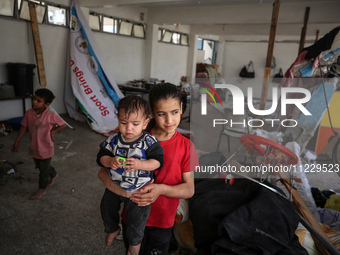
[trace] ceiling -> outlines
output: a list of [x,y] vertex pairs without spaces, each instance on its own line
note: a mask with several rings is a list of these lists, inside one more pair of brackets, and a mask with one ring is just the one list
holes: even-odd
[[[80,5],[89,8],[99,8],[122,7],[135,7],[154,8],[185,7],[192,7],[223,6],[234,5],[269,4],[274,2],[274,0],[95,0],[97,1],[89,0],[79,0]],[[325,1],[317,0],[284,0],[285,3],[321,2]]]
[[[216,35],[258,35],[267,36],[269,27],[271,22],[274,0],[78,0],[80,5],[96,12],[122,18],[136,17],[135,22],[138,18],[142,8],[147,10],[146,19],[151,24],[166,25],[170,26],[175,24],[190,25],[192,30],[194,25],[201,33]],[[332,28],[340,25],[340,0],[281,0],[278,35],[287,36],[291,35],[300,36],[302,24],[303,25],[306,7],[310,6],[311,11],[309,16],[307,36],[315,37],[316,31],[319,31],[321,36],[328,32]]]

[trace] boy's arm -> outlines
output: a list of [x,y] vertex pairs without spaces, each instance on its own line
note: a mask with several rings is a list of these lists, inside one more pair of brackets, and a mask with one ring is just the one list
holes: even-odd
[[157,160],[155,159],[141,160],[134,158],[127,158],[125,164],[124,168],[128,169],[124,171],[129,172],[131,172],[136,170],[140,170],[151,171],[158,169],[161,165],[161,163]]
[[60,131],[66,127],[66,124],[64,124],[62,125],[52,129],[51,132],[51,138],[54,143],[54,134]]
[[194,194],[195,189],[194,186],[194,179],[191,172],[187,172],[182,174],[182,178],[183,182],[180,184],[171,186],[169,185],[164,185],[163,189],[161,194],[163,194],[168,197],[178,198],[183,199],[191,198]]
[[199,164],[195,147],[191,142],[190,147],[186,150],[190,152],[185,155],[186,160],[185,161],[184,169],[191,170],[187,172],[182,172],[182,183],[175,185],[157,184],[153,183],[145,185],[140,189],[138,193],[134,193],[131,200],[136,203],[140,206],[144,206],[148,205],[152,203],[157,199],[159,195],[163,195],[169,197],[184,199],[192,197],[195,191],[194,184],[193,170],[195,169],[195,166],[199,165]]
[[56,127],[51,130],[51,134],[52,132],[53,134],[58,132],[65,128],[66,126],[66,124],[63,124],[63,125]]
[[99,171],[98,173],[98,177],[103,183],[107,189],[116,194],[123,197],[131,197],[133,193],[125,191],[122,187],[119,186],[112,181],[107,170],[106,169],[102,167]]
[[145,206],[153,203],[157,199],[159,195],[163,195],[169,197],[175,198],[186,199],[192,197],[194,193],[194,178],[189,175],[191,175],[190,171],[182,174],[183,182],[179,184],[175,185],[157,184],[153,183],[146,185],[140,189],[140,193],[134,193],[131,199],[134,202],[138,204],[138,206]]
[[27,127],[26,126],[22,126],[19,131],[18,134],[18,135],[13,145],[12,146],[11,151],[15,152],[19,152],[18,151],[17,149],[20,141],[24,135],[27,129]]

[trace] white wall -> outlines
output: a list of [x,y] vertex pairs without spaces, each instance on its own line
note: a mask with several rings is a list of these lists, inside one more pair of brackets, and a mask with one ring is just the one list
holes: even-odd
[[[122,36],[118,36],[96,32],[94,35],[99,48],[111,74],[117,83],[126,83],[128,80],[145,78],[145,40]],[[66,113],[66,109],[64,103],[64,95],[65,73],[68,63],[67,56],[69,32],[68,28],[48,25],[39,24],[40,39],[42,47],[47,84],[47,88],[53,91],[56,97],[51,106],[59,113]],[[8,81],[6,65],[8,62],[17,63],[27,63],[36,65],[34,45],[31,28],[28,22],[0,17],[0,30],[1,38],[0,57],[0,83],[4,83]],[[21,100],[15,100],[11,101],[0,101],[0,121],[16,117],[23,116]],[[26,100],[26,109],[31,108],[31,103],[29,99]],[[34,78],[34,90],[40,87]],[[34,69],[35,76],[38,80],[37,69]]]
[[[147,25],[147,39],[143,40],[95,32],[94,36],[104,59],[113,77],[117,83],[124,83],[132,79],[151,78],[163,79],[174,84],[179,84],[181,76],[186,75],[193,78],[195,74],[197,39],[198,35],[204,38],[219,41],[217,50],[219,69],[225,79],[235,79],[231,81],[236,83],[240,69],[252,59],[254,63],[257,78],[261,79],[264,73],[264,68],[267,49],[267,43],[244,42],[251,40],[255,41],[268,40],[272,8],[272,4],[255,4],[247,6],[238,5],[221,7],[215,6],[198,8],[143,8],[135,7],[90,9],[97,12],[135,21],[140,21],[140,12],[144,13],[144,21]],[[68,65],[66,58],[68,43],[68,28],[46,25],[39,25],[41,43],[43,50],[46,74],[47,86],[55,93],[56,98],[52,105],[59,113],[65,113],[64,96],[65,71]],[[36,63],[31,29],[29,22],[16,20],[11,18],[0,17],[0,31],[1,37],[0,58],[0,82],[7,82],[7,74],[5,64],[9,62]],[[307,40],[314,40],[316,28],[320,30],[320,38],[339,24],[339,17],[338,13],[340,6],[333,1],[325,3],[308,3],[311,7],[310,19],[307,31]],[[278,40],[299,40],[306,3],[282,3],[280,13],[277,35]],[[274,51],[278,67],[282,66],[285,71],[296,58],[298,47],[298,43],[276,43]],[[158,27],[168,28],[189,34],[189,47],[160,43],[156,40]],[[20,101],[0,101],[0,121],[14,117],[22,116],[22,107]],[[256,96],[260,97],[262,82],[254,80],[246,81],[239,85],[245,88],[250,82],[256,89]],[[50,0],[68,5],[69,0]],[[154,36],[150,39],[151,31]],[[79,2],[92,2],[83,0]],[[173,25],[180,22],[179,26]],[[30,105],[29,99],[26,106]]]
[[117,84],[125,84],[127,81],[135,79],[145,79],[145,54],[144,54],[146,45],[145,44],[145,40],[122,36],[114,36],[109,34],[99,33],[93,33],[104,60],[108,67],[108,69]]
[[[190,34],[190,26],[178,25],[164,25],[160,26],[152,24],[148,24],[148,29],[146,42],[148,51],[146,51],[147,66],[146,78],[154,78],[175,84],[175,85],[179,85],[181,76],[187,75],[187,67],[189,50],[189,46],[183,46],[166,43],[158,42],[158,28],[167,29],[172,31]],[[190,47],[195,44],[189,40]]]
[[[223,67],[221,72],[223,77],[227,83],[239,86],[246,95],[247,87],[253,87],[254,98],[261,98],[262,87],[267,53],[268,43],[266,42],[227,42],[225,44],[223,60]],[[281,67],[284,73],[296,59],[299,46],[299,43],[294,43],[276,42],[274,48],[274,54],[276,61],[276,65],[275,74],[279,71]],[[239,77],[239,72],[244,65],[247,65],[251,59],[253,61],[255,72],[255,79],[243,79]],[[270,82],[268,93],[268,99],[271,99],[271,89],[273,85],[276,86],[278,84]],[[274,70],[272,69],[271,79],[274,75]]]
[[[67,43],[68,33],[68,29],[61,27],[57,27],[45,25],[39,25],[41,46],[42,45],[47,87],[52,90],[56,97],[52,105],[60,114],[66,112],[64,105],[64,89]],[[0,18],[0,31],[1,37],[0,58],[0,82],[4,83],[8,81],[6,65],[8,62],[17,63],[36,64],[34,44],[30,25],[27,22],[4,18]],[[4,120],[15,117],[23,116],[20,99],[13,101],[0,101],[0,120]],[[34,89],[39,88],[38,81],[38,75],[37,68],[34,68],[35,78],[33,79]],[[30,107],[30,100],[26,99],[26,104],[28,110]],[[20,103],[18,108],[19,101]]]
[[[122,36],[117,36],[109,34],[94,32],[94,36],[102,55],[112,76],[118,84],[125,84],[127,81],[135,79],[146,79],[150,78],[150,74],[146,73],[146,64],[148,56],[145,54],[146,50],[146,40]],[[43,53],[47,84],[47,88],[51,89],[56,96],[52,106],[58,113],[66,113],[66,109],[64,105],[64,93],[65,73],[68,63],[67,59],[68,42],[69,32],[67,28],[62,27],[39,24],[40,37]],[[7,81],[7,70],[5,66],[7,62],[22,63],[29,63],[36,64],[34,46],[31,29],[29,23],[12,19],[0,17],[0,32],[2,36],[2,46],[0,50],[1,57],[0,62],[0,82],[3,83]],[[186,75],[187,69],[188,47],[155,42],[152,43],[158,47],[156,57],[153,59],[155,68],[152,73],[152,78],[158,78],[178,85],[180,81],[180,76]],[[16,100],[12,101],[0,101],[0,121],[16,117],[23,116],[21,100]],[[31,102],[28,98],[25,103],[28,110],[31,106]],[[39,87],[35,78],[34,80],[34,90]],[[188,27],[182,26],[180,30],[184,29],[188,30]],[[37,69],[34,70],[37,78]]]
[[179,86],[181,76],[185,76],[187,72],[188,47],[175,45],[164,43],[158,43],[158,52],[156,62],[157,67],[155,71],[158,77],[151,77],[161,79]]
[[1,36],[0,59],[0,82],[7,82],[7,74],[6,63],[11,62],[16,63],[14,62],[31,63],[35,63],[34,47],[31,34],[27,32],[28,26],[26,22],[21,22],[10,19],[0,18],[0,32]]

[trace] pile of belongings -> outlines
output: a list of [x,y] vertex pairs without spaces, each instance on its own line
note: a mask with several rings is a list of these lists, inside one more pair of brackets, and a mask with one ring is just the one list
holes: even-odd
[[291,86],[291,79],[294,77],[319,77],[328,72],[328,70],[321,69],[334,63],[338,64],[338,60],[340,55],[340,25],[332,30],[314,44],[308,47],[303,49],[295,61],[286,72],[284,76],[286,79],[282,80],[280,87],[286,87]]
[[[306,48],[304,48],[296,59],[285,73],[280,83],[279,87],[302,87],[308,89],[320,84],[323,83],[323,78],[340,77],[340,25],[332,30],[312,45]],[[287,105],[287,117],[290,118],[293,110],[294,105]],[[305,78],[308,77],[321,78],[319,79],[312,79],[305,80],[299,78]],[[300,95],[294,95],[293,97],[298,96]]]
[[308,255],[307,251],[300,244],[295,232],[299,222],[299,218],[295,212],[293,207],[288,200],[261,186],[246,179],[239,179],[232,185],[226,185],[224,179],[198,179],[195,184],[195,193],[194,197],[190,199],[190,218],[193,225],[195,240],[195,246],[198,250],[197,255],[220,254],[301,254]]

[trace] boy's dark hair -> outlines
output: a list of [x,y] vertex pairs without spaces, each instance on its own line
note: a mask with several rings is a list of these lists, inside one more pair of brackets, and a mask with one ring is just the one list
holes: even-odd
[[42,89],[39,89],[35,91],[35,95],[36,95],[44,99],[45,103],[52,103],[52,101],[53,101],[55,97],[53,93],[48,89],[44,88],[40,88]]
[[141,113],[147,117],[149,117],[150,113],[149,106],[148,104],[142,97],[134,95],[128,95],[121,99],[120,100],[117,109],[117,114],[119,114],[119,112],[122,108],[127,116],[128,116],[132,113]]
[[154,108],[154,106],[156,102],[160,100],[165,99],[165,100],[170,98],[177,99],[180,103],[181,101],[181,94],[180,90],[178,90],[176,85],[169,83],[161,83],[163,84],[158,84],[153,86],[149,93],[149,103],[152,111]]

